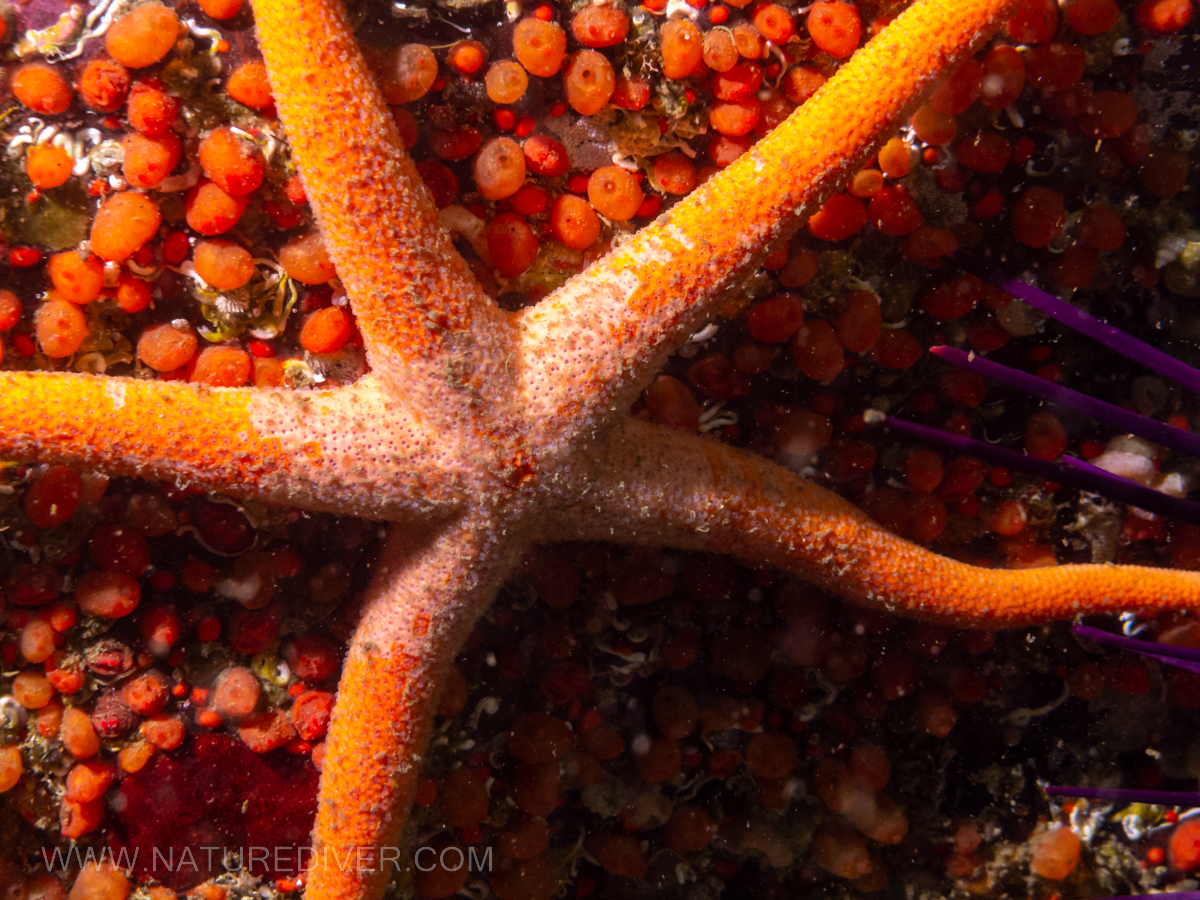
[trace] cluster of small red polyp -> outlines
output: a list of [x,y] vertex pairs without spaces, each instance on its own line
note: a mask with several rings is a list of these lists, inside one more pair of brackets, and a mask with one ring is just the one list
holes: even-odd
[[[257,754],[236,738],[215,734],[197,737],[185,755],[160,755],[143,770],[125,778],[110,806],[115,811],[108,840],[114,852],[136,861],[131,870],[140,881],[155,880],[178,892],[228,871],[246,871],[263,878],[294,876],[300,873],[316,809],[317,772],[304,758],[280,754]],[[226,860],[226,851],[236,855]]]

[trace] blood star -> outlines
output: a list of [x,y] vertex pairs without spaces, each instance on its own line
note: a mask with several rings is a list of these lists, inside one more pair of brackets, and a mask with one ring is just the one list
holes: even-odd
[[901,15],[781,127],[670,212],[530,310],[506,315],[482,292],[443,230],[336,0],[257,0],[254,5],[263,53],[295,160],[364,336],[372,373],[337,391],[210,389],[177,383],[38,373],[0,373],[0,455],[184,483],[230,496],[389,521],[389,530],[344,668],[324,765],[307,896],[320,900],[379,897],[388,875],[379,849],[396,844],[414,793],[441,679],[473,626],[528,546],[543,540],[591,539],[721,552],[793,572],[857,602],[926,620],[994,628],[1110,610],[1190,607],[1200,587],[1197,574],[1134,567],[1070,566],[1017,572],[982,570],[936,556],[887,532],[848,502],[767,461],[702,438],[626,419],[626,411],[671,353],[705,322],[748,274],[905,121],[939,76],[985,40],[1015,5],[1011,0],[923,0]]

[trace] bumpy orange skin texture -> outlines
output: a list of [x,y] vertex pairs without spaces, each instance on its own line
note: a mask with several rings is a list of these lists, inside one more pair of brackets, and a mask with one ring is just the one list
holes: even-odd
[[311,900],[376,900],[392,872],[380,849],[396,845],[411,801],[441,677],[527,546],[539,540],[602,539],[725,552],[811,578],[854,600],[917,617],[964,625],[1002,627],[1104,610],[1188,607],[1200,593],[1200,575],[1182,572],[1085,566],[1017,572],[981,570],[945,560],[888,533],[847,502],[764,460],[707,440],[622,418],[668,354],[727,301],[731,289],[886,140],[944,72],[986,38],[1015,5],[1013,0],[924,0],[898,18],[780,128],[692,197],[530,311],[509,319],[487,299],[450,245],[335,0],[255,0],[255,10],[274,97],[332,260],[344,281],[369,354],[372,374],[339,391],[217,390],[177,384],[55,375],[0,375],[0,457],[54,461],[188,482],[226,493],[392,522],[345,666],[328,738],[306,895]]
[[[421,772],[420,761],[429,737],[442,677],[468,635],[476,616],[486,608],[526,544],[517,542],[499,550],[476,521],[432,530],[425,524],[393,526],[377,564],[383,571],[365,597],[365,612],[346,660],[326,744],[317,819],[313,834],[314,862],[309,871],[306,897],[377,898],[396,870],[397,857],[379,857],[381,847],[396,848]],[[365,865],[338,863],[365,853]],[[462,571],[464,557],[475,561],[469,574]]]
[[[470,331],[489,308],[484,295],[439,225],[428,192],[402,146],[394,123],[351,34],[340,4],[316,0],[254,4],[260,44],[269,72],[278,110],[287,127],[288,140],[331,256],[351,295],[356,298],[356,311],[365,337],[408,358],[435,355],[445,350],[455,331]],[[371,241],[363,241],[360,228],[363,222],[377,222]],[[314,59],[313,47],[321,47],[320,61]]]
[[[582,506],[564,503],[557,526],[580,540],[611,540],[611,529],[629,542],[728,553],[759,564],[771,565],[827,587],[851,601],[911,617],[953,625],[997,629],[1120,609],[1169,610],[1195,607],[1200,580],[1194,572],[1111,565],[1077,565],[1014,570],[981,569],[933,554],[888,532],[843,498],[749,453],[631,420],[612,434],[585,477],[587,506],[600,509],[598,515],[583,515]],[[687,510],[688,522],[680,514],[663,516],[664,509]]]
[[597,295],[605,301],[575,343],[595,349],[586,385],[562,382],[545,414],[550,417],[565,414],[570,421],[587,410],[629,405],[642,387],[641,374],[649,358],[660,361],[709,314],[708,300],[736,287],[778,241],[786,238],[890,138],[898,122],[906,121],[942,71],[993,34],[1014,4],[1000,0],[963,0],[957,3],[921,2],[910,8],[858,53],[782,124],[716,177],[524,317],[531,329],[550,328],[557,317],[574,317],[581,304],[594,309]]
[[[284,472],[288,463],[278,442],[264,441],[250,420],[248,408],[253,396],[246,392],[220,392],[169,382],[120,379],[83,375],[50,379],[36,374],[5,372],[0,374],[0,457],[62,461],[124,475],[187,480],[197,484],[225,484],[252,490],[266,474]],[[180,421],[195,423],[192,429],[180,429]],[[187,461],[190,472],[184,470],[181,461]]]

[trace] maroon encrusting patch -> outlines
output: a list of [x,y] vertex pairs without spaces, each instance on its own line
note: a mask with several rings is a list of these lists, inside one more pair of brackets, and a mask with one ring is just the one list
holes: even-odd
[[267,878],[295,876],[305,858],[316,809],[318,774],[308,757],[276,752],[259,755],[235,738],[223,735],[206,735],[193,740],[177,755],[159,754],[140,772],[127,776],[109,807],[112,826],[108,842],[115,855],[124,852],[138,881],[154,879],[177,892],[224,872],[223,851],[244,853],[243,865],[251,874]]

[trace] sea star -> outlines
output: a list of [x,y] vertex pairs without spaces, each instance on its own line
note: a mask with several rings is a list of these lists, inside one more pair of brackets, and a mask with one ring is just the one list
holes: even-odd
[[723,552],[797,573],[855,601],[928,620],[993,628],[1126,608],[1175,609],[1193,604],[1200,581],[1195,573],[1085,565],[1015,572],[978,569],[938,557],[887,532],[846,501],[764,460],[694,436],[625,419],[625,412],[672,351],[701,325],[755,267],[904,122],[938,77],[986,39],[1015,5],[1011,0],[923,0],[900,16],[779,129],[683,203],[532,309],[509,317],[485,296],[449,242],[335,0],[259,0],[254,4],[261,44],[294,157],[363,333],[373,372],[351,387],[329,392],[201,388],[177,383],[43,374],[0,373],[0,454],[7,458],[59,462],[187,484],[234,496],[391,522],[345,666],[322,774],[314,860],[305,892],[317,900],[378,897],[389,874],[379,850],[396,844],[414,791],[441,679],[472,627],[526,548],[543,540],[592,539]]

